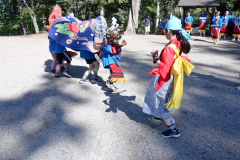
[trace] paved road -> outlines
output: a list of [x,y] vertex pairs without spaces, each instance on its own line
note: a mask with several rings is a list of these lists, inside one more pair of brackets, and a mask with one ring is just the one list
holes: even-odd
[[[153,67],[150,51],[154,48],[161,50],[167,42],[164,36],[150,35],[146,36],[140,35],[136,36],[124,35],[129,44],[124,47],[121,62],[124,73],[128,79],[127,83],[118,83],[119,90],[115,93],[106,92],[102,90],[103,83],[99,85],[86,84],[82,85],[78,84],[79,79],[83,74],[87,66],[84,60],[78,57],[74,58],[71,68],[71,72],[74,78],[63,77],[56,80],[50,71],[51,57],[48,51],[48,40],[46,34],[38,35],[10,37],[0,37],[0,62],[1,66],[0,91],[0,159],[27,160],[61,160],[70,159],[77,160],[81,159],[85,160],[100,159],[116,160],[120,159],[127,160],[152,160],[162,159],[167,160],[184,159],[225,159],[229,160],[240,159],[240,92],[234,88],[240,85],[239,73],[240,59],[239,42],[225,41],[221,40],[217,46],[213,45],[210,38],[203,38],[193,37],[191,41],[192,49],[189,56],[196,68],[190,77],[185,76],[184,92],[182,106],[179,110],[171,110],[181,133],[181,137],[177,139],[169,139],[161,137],[158,133],[166,129],[165,125],[151,122],[148,115],[142,113],[142,106],[147,87],[151,77],[149,73]],[[105,81],[109,74],[108,70],[101,68],[99,74]]]

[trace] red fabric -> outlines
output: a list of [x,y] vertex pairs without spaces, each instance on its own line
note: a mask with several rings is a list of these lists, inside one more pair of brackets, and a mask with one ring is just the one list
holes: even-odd
[[112,64],[110,65],[111,73],[111,77],[114,78],[124,78],[123,72],[121,68],[121,67],[116,64]]
[[191,24],[186,24],[185,27],[186,32],[187,31],[191,31]]
[[112,53],[110,54],[119,54],[121,51],[121,47],[120,47],[116,44],[111,44],[112,48]]
[[205,22],[201,22],[199,26],[199,30],[205,30],[206,26],[206,23]]
[[235,37],[236,35],[237,37],[240,35],[240,31],[239,30],[235,25],[233,33]]
[[[166,46],[161,54],[160,59],[160,63],[158,67],[158,68],[153,69],[150,73],[152,76],[156,76],[156,75],[160,74],[160,76],[158,80],[157,86],[157,90],[159,90],[170,78],[170,71],[171,67],[173,64],[175,60],[174,57],[176,53],[175,52],[170,46]],[[177,40],[177,38],[174,39],[170,41],[170,43],[175,45],[178,48],[180,48],[182,44],[182,42]],[[182,50],[180,53],[181,56],[182,52]]]
[[228,26],[229,25],[222,25],[220,32],[220,33],[225,34],[227,34]]
[[161,28],[160,30],[159,28],[159,34],[163,33],[162,32]]
[[76,56],[79,55],[75,52],[70,51],[66,51],[66,52],[71,58]]
[[219,34],[219,30],[217,29],[216,31],[215,27],[212,27],[212,31],[213,35],[212,33],[212,39],[214,39],[218,40]]
[[62,17],[62,14],[60,6],[56,5],[53,9],[51,14],[50,14],[48,19],[49,23],[49,26],[47,26],[48,30],[50,30],[50,26],[55,19]]

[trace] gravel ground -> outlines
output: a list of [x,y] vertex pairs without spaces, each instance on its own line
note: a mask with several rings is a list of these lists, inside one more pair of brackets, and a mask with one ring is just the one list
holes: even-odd
[[[9,37],[0,37],[0,62],[1,66],[0,101],[0,159],[23,160],[29,159],[38,160],[61,160],[70,159],[77,160],[82,159],[86,160],[99,159],[117,160],[121,159],[126,160],[152,160],[162,159],[166,160],[207,159],[225,159],[229,160],[240,159],[240,92],[235,88],[240,85],[239,73],[240,59],[239,42],[221,40],[218,46],[211,44],[211,37],[202,38],[194,37],[190,41],[192,48],[189,57],[196,68],[189,77],[185,76],[184,90],[182,106],[179,110],[171,110],[176,121],[182,137],[175,139],[162,138],[158,133],[166,129],[165,125],[161,123],[157,124],[148,119],[151,117],[142,113],[142,106],[147,87],[151,77],[149,73],[153,67],[150,53],[154,47],[160,50],[168,43],[164,36],[146,35],[124,35],[129,44],[123,48],[121,63],[125,76],[129,80],[125,83],[117,83],[118,91],[111,93],[102,90],[103,83],[99,85],[86,84],[82,85],[77,82],[87,68],[86,62],[78,57],[74,57],[70,71],[74,78],[62,77],[56,80],[50,70],[51,58],[48,48],[47,34],[36,35]],[[105,81],[109,74],[109,70],[101,68],[99,74]]]

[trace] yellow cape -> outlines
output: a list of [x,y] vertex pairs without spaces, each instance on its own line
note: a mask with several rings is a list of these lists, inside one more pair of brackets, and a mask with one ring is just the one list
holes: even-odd
[[190,75],[192,71],[195,67],[189,62],[184,58],[179,55],[180,53],[180,47],[178,50],[177,47],[173,44],[167,45],[170,46],[176,53],[175,57],[176,59],[172,67],[171,68],[171,74],[174,75],[174,94],[172,98],[166,105],[167,105],[166,108],[172,107],[176,109],[179,109],[181,105],[181,103],[183,92],[183,86],[184,76],[183,69],[187,75],[188,76]]

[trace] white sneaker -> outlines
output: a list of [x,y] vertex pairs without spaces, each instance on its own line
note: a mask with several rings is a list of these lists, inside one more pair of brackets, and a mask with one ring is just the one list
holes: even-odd
[[79,84],[80,83],[81,84],[85,83],[90,82],[88,78],[87,77],[84,77],[80,78]]
[[235,38],[233,38],[232,41],[235,41]]
[[240,41],[239,37],[238,40],[239,41]]

